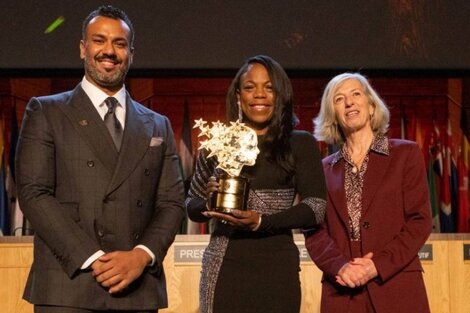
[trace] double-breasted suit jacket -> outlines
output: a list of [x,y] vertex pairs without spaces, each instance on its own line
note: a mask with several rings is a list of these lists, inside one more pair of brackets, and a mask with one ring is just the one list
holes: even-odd
[[[370,152],[367,170],[365,174],[362,197],[361,238],[362,253],[374,252],[373,258],[379,277],[367,283],[367,288],[376,312],[424,313],[429,311],[428,303],[422,275],[422,268],[417,253],[427,239],[432,229],[428,190],[423,159],[419,147],[411,141],[389,139],[389,155]],[[328,191],[327,211],[325,223],[320,230],[306,235],[306,246],[314,262],[324,273],[322,284],[322,312],[346,312],[351,295],[358,291],[347,288],[341,288],[335,281],[335,276],[343,265],[354,257],[351,251],[350,230],[344,185],[345,166],[343,157],[336,164],[334,154],[323,160],[324,169]]]
[[[34,259],[23,298],[35,304],[55,305],[99,309],[153,309],[167,305],[164,273],[162,263],[168,249],[173,241],[184,215],[183,200],[183,189],[172,129],[167,118],[148,109],[134,101],[127,94],[126,120],[121,149],[118,154],[106,126],[83,89],[78,85],[74,90],[55,95],[31,99],[27,106],[17,149],[17,178],[20,207],[35,229],[34,246]],[[95,281],[90,271],[80,269],[84,262],[100,249],[106,252],[131,249],[140,244],[144,245],[155,254],[155,265],[147,267],[143,274],[123,292],[117,295],[111,295]]]

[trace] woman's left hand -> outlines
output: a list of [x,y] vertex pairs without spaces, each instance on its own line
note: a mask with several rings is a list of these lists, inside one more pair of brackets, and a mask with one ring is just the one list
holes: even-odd
[[365,285],[369,281],[374,278],[378,276],[378,272],[372,259],[373,257],[373,253],[369,252],[361,258],[355,258],[351,261],[347,263],[341,268],[336,277],[336,282],[345,287],[353,288]]
[[219,219],[223,223],[227,223],[233,226],[242,228],[246,228],[252,230],[256,230],[259,226],[261,218],[260,214],[254,211],[250,210],[238,210],[234,209],[231,214],[222,213],[214,211],[207,211],[203,213],[207,216]]

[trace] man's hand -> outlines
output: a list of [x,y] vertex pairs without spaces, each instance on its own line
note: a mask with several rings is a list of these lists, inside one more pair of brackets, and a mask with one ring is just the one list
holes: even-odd
[[93,271],[92,273],[98,283],[99,283],[104,287],[109,288],[108,292],[112,294],[122,291],[141,275],[145,268],[151,261],[151,257],[144,250],[137,248],[129,251],[117,251],[106,254],[97,259],[92,265],[91,267]]

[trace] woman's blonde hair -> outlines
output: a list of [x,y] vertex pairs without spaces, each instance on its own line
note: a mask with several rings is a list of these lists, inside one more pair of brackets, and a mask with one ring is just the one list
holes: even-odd
[[368,99],[375,109],[374,113],[371,117],[371,126],[374,134],[386,134],[388,130],[390,117],[390,113],[384,102],[370,84],[366,77],[358,73],[344,73],[336,76],[327,83],[322,97],[320,111],[318,116],[314,120],[315,127],[314,134],[317,140],[323,141],[329,144],[340,144],[344,142],[345,138],[337,120],[334,108],[334,95],[338,88],[342,85],[344,81],[351,79],[357,80],[361,84]]

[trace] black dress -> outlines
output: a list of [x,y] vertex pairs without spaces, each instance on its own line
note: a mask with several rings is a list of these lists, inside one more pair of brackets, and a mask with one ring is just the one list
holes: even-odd
[[[295,175],[290,175],[274,162],[268,160],[263,152],[263,138],[259,136],[259,146],[261,151],[253,167],[245,166],[241,174],[250,179],[250,190],[248,202],[249,208],[262,214],[262,223],[257,231],[241,229],[217,222],[203,257],[200,287],[200,312],[205,313],[278,313],[296,313],[300,312],[301,295],[299,273],[299,252],[293,240],[292,229],[300,228],[307,229],[314,228],[323,221],[326,204],[325,200],[326,192],[321,159],[315,139],[309,133],[302,131],[293,131],[290,141],[295,167]],[[207,153],[200,153],[186,203],[189,217],[196,222],[208,221],[201,213],[206,210],[206,189],[208,178],[215,174],[216,160],[212,158],[206,159]],[[294,199],[297,194],[300,201],[294,205]]]

